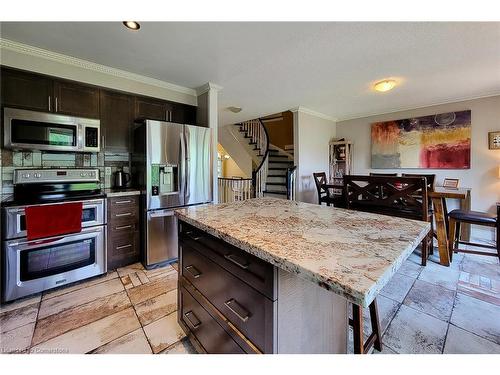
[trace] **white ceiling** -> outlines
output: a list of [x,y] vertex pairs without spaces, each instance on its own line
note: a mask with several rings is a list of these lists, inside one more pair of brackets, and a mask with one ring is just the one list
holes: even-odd
[[[143,23],[140,32],[127,31],[120,22],[90,23],[1,23],[1,37],[192,88],[200,86],[209,81],[223,86],[219,102],[221,125],[253,118],[301,106],[338,119],[344,119],[500,93],[500,23],[339,23]],[[371,82],[392,76],[402,83],[392,91],[382,94],[371,91]],[[234,114],[224,108],[239,105],[244,111]]]

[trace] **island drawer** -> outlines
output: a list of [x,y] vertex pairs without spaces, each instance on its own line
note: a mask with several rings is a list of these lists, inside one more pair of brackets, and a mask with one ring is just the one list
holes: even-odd
[[273,301],[268,298],[205,256],[184,242],[182,246],[182,267],[181,274],[202,294],[235,326],[262,352],[272,352]]
[[189,329],[206,351],[208,354],[226,354],[230,353],[241,354],[245,353],[243,350],[231,337],[212,317],[191,295],[187,290],[181,287],[179,290],[180,294],[181,307],[179,311],[179,318]]
[[194,248],[219,265],[272,300],[276,300],[276,267],[240,249],[210,235],[194,227],[183,222],[180,222],[180,241]]

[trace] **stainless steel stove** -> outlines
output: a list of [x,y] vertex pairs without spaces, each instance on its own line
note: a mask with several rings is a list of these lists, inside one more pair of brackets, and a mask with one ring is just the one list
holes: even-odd
[[[16,170],[14,174],[14,195],[12,200],[2,202],[2,301],[5,302],[101,274],[106,273],[106,210],[104,196],[100,189],[98,169],[32,169],[28,170]],[[27,239],[25,212],[26,207],[35,205],[62,204],[69,202],[82,202],[82,232],[31,240]]]

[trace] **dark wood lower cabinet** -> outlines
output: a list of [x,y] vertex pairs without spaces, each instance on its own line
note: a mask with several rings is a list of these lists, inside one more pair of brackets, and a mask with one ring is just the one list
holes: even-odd
[[118,197],[108,198],[108,205],[107,209],[108,213],[107,234],[107,263],[108,271],[131,264],[139,261],[141,254],[141,246],[139,228],[139,201],[138,196],[126,196]]
[[[179,297],[179,322],[188,333],[194,335],[207,353],[233,353],[240,349],[246,353],[274,353],[273,328],[277,305],[274,293],[268,296],[267,283],[275,284],[275,269],[271,265],[269,270],[249,267],[252,263],[258,265],[263,261],[249,254],[236,254],[234,247],[210,236],[206,233],[193,235],[194,228],[181,221],[179,239],[179,289],[181,293]],[[268,282],[248,284],[257,276],[252,272],[256,270],[263,272],[260,277],[267,278]],[[200,328],[203,324],[213,330],[210,334]],[[197,302],[198,313],[192,307],[194,302]],[[226,254],[226,258],[220,256],[221,253]],[[212,248],[218,248],[216,253]]]

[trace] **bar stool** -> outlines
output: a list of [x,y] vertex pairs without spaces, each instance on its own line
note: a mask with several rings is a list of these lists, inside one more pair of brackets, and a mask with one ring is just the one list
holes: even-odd
[[[450,260],[451,262],[453,252],[458,253],[458,252],[492,256],[497,256],[500,260],[500,203],[497,203],[497,215],[495,215],[483,212],[459,210],[459,209],[454,210],[449,213],[449,225],[450,229],[449,234],[449,252]],[[461,223],[465,223],[491,227],[496,228],[496,245],[494,246],[460,240],[460,227]],[[459,249],[460,244],[469,245],[484,248],[496,249],[497,253],[472,250]]]
[[363,307],[352,303],[352,319],[349,319],[349,324],[353,329],[353,334],[354,354],[366,354],[372,346],[379,351],[382,351],[381,332],[381,328],[379,320],[376,298],[369,306],[370,319],[372,328],[372,332],[365,343],[364,341],[363,328]]

